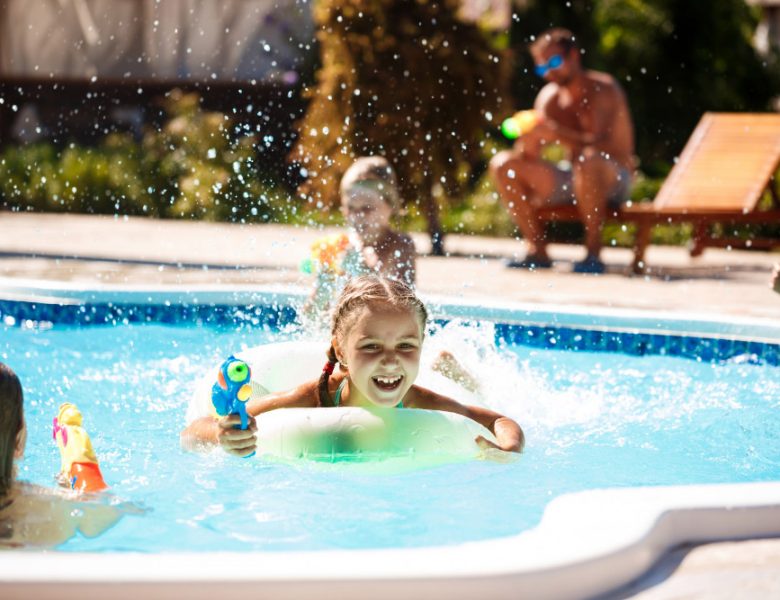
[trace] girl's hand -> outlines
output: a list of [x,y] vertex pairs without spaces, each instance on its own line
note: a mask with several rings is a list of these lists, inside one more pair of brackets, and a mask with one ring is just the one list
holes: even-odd
[[495,449],[502,450],[498,445],[492,442],[483,436],[479,434],[475,439],[476,444],[483,450],[491,449]]
[[514,462],[518,458],[518,454],[514,452],[504,450],[499,446],[484,437],[480,435],[475,438],[475,441],[480,448],[479,458],[504,463]]
[[217,435],[217,440],[222,449],[229,454],[240,457],[245,457],[255,452],[257,440],[257,425],[254,417],[248,415],[248,426],[246,430],[240,429],[241,422],[240,415],[236,414],[232,414],[222,418],[217,421],[218,428]]

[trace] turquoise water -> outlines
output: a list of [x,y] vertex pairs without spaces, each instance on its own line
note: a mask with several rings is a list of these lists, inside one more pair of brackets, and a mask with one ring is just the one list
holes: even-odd
[[425,343],[430,354],[444,347],[454,352],[482,383],[486,404],[517,419],[527,432],[527,448],[520,460],[508,464],[474,461],[392,475],[373,475],[340,464],[326,470],[303,462],[292,466],[258,459],[238,460],[220,453],[190,454],[180,450],[178,436],[194,380],[235,350],[284,337],[270,332],[155,325],[31,328],[0,326],[0,359],[16,370],[24,385],[29,434],[26,459],[21,463],[20,478],[43,485],[52,485],[60,457],[51,439],[51,422],[61,401],[77,402],[113,493],[150,508],[146,515],[129,517],[98,539],[75,538],[60,547],[64,551],[233,551],[405,547],[450,544],[516,534],[537,524],[547,502],[559,494],[591,488],[668,484],[768,481],[780,479],[780,430],[775,426],[780,402],[780,370],[742,357],[711,365],[681,358],[541,350],[524,347],[493,348],[492,326],[471,327],[452,323]]

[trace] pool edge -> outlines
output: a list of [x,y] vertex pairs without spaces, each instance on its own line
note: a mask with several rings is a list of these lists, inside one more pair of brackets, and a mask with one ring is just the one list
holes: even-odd
[[222,597],[237,597],[250,591],[268,598],[306,598],[315,593],[329,597],[395,599],[404,594],[417,597],[423,589],[428,598],[515,598],[519,595],[536,598],[589,598],[624,586],[642,575],[668,551],[680,544],[780,536],[780,482],[765,483],[674,486],[592,490],[559,496],[548,505],[539,526],[520,535],[453,546],[387,550],[227,553],[114,554],[6,552],[0,566],[0,590],[5,598],[23,594],[30,598],[56,592],[59,597],[96,598],[110,588],[113,598],[136,597],[139,593],[186,594],[193,597],[216,585]]

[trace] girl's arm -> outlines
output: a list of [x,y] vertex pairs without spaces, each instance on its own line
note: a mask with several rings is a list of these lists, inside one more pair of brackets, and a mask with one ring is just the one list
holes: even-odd
[[87,497],[74,497],[71,492],[41,487],[23,482],[16,482],[13,505],[9,509],[9,518],[13,525],[10,538],[0,539],[0,547],[53,547],[64,543],[79,531],[86,537],[96,537],[111,528],[125,515],[142,515],[146,510],[131,503],[106,504],[101,501],[94,502]]
[[[217,445],[221,446],[227,453],[238,456],[247,456],[255,451],[257,439],[257,425],[254,417],[259,414],[280,408],[307,407],[319,406],[318,381],[311,381],[289,391],[268,394],[259,398],[251,398],[247,404],[248,424],[246,431],[235,427],[240,424],[240,416],[236,414],[219,418],[208,416],[197,419],[188,425],[180,434],[180,442],[183,448],[190,451],[202,449]],[[330,387],[337,386],[344,375],[335,375],[329,380]]]
[[413,386],[404,401],[404,405],[410,408],[415,408],[446,411],[463,415],[477,422],[493,433],[498,443],[497,445],[480,436],[475,440],[482,448],[493,447],[510,452],[522,452],[525,441],[522,429],[515,421],[494,411],[481,407],[464,405],[452,399],[418,386]]

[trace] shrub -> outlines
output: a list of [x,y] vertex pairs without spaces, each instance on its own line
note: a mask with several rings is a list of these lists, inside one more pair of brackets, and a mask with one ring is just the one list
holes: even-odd
[[221,113],[201,111],[197,95],[173,91],[163,104],[169,118],[160,129],[148,129],[140,143],[125,133],[111,133],[93,147],[70,144],[62,148],[46,143],[6,148],[0,157],[0,194],[3,206],[15,210],[26,210],[138,215],[229,221],[285,221],[300,219],[299,213],[291,203],[290,194],[275,182],[263,176],[255,163],[255,139],[237,132],[230,119]]

